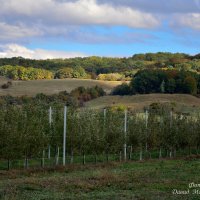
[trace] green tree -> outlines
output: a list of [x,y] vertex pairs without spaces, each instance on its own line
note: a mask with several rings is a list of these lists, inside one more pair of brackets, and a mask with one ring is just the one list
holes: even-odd
[[161,93],[165,93],[165,81],[163,80],[160,86],[160,89]]
[[197,92],[197,81],[195,80],[196,79],[190,76],[187,76],[184,81],[184,89],[186,93],[192,94],[196,94]]

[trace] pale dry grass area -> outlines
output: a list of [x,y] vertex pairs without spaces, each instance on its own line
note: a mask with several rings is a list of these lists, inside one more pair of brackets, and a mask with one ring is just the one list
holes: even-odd
[[[55,79],[53,80],[44,80],[24,81],[12,81],[12,85],[9,89],[4,89],[0,88],[0,96],[6,95],[19,96],[25,95],[29,96],[33,96],[39,93],[43,93],[48,95],[55,94],[56,94],[62,91],[66,91],[69,92],[74,89],[81,86],[88,87],[92,87],[97,85],[101,87],[108,93],[110,93],[114,87],[121,84],[123,82],[117,81],[100,81],[96,80],[78,79]],[[0,85],[7,82],[7,79],[3,78],[0,78]]]
[[146,94],[144,95],[123,96],[106,96],[95,99],[86,103],[86,107],[88,107],[98,109],[106,107],[118,106],[119,105],[124,105],[133,109],[139,110],[145,108],[143,107],[148,106],[153,103],[169,103],[176,107],[177,106],[183,109],[189,107],[195,109],[199,109],[200,107],[200,99],[194,96],[185,94]]
[[2,76],[0,76],[0,86],[5,83],[8,83],[6,82],[10,80]]
[[[7,82],[8,81],[12,81],[12,86],[7,89],[3,89],[0,87],[0,96],[8,95],[17,96],[21,96],[25,95],[30,96],[34,96],[39,93],[43,93],[47,95],[56,94],[62,91],[67,91],[69,92],[74,89],[80,86],[88,87],[92,87],[97,85],[101,87],[109,94],[115,86],[122,84],[122,82],[118,81],[104,81],[81,79],[63,79],[45,80],[23,81],[15,81],[7,79],[4,77],[0,77],[0,86]],[[200,111],[200,98],[195,97],[191,95],[183,94],[146,94],[144,95],[122,96],[106,96],[95,99],[86,103],[85,106],[86,107],[97,109],[114,106],[123,105],[135,110],[140,110],[148,106],[153,103],[171,104],[179,110]]]

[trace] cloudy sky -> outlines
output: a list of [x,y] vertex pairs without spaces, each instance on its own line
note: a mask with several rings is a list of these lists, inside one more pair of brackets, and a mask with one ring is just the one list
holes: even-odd
[[0,10],[0,57],[7,57],[20,56],[28,58],[40,59],[53,58],[64,58],[80,56],[88,56],[92,55],[101,56],[127,57],[136,53],[155,52],[161,51],[168,52],[182,52],[190,54],[195,54],[200,53],[200,0],[103,0],[0,0],[1,9]]

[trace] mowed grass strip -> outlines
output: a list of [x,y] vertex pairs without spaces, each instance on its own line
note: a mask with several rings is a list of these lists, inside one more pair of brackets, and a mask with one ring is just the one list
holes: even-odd
[[193,195],[192,192],[188,195],[172,195],[172,189],[187,190],[190,182],[199,183],[200,179],[199,175],[200,165],[200,160],[196,158],[187,160],[171,160],[149,161],[139,162],[117,163],[112,163],[96,165],[76,166],[71,165],[71,166],[64,168],[58,168],[57,170],[35,171],[20,171],[2,172],[0,178],[0,195],[1,199],[28,199],[32,200],[49,199],[120,199],[150,199],[154,200],[165,199],[199,199],[199,195]]
[[[92,87],[97,85],[98,86],[102,87],[107,93],[111,92],[113,88],[122,83],[121,81],[104,81],[85,79],[55,79],[51,80],[43,80],[23,81],[12,81],[12,85],[9,89],[4,89],[0,88],[0,96],[4,95],[21,96],[25,95],[29,96],[33,96],[39,93],[43,93],[48,95],[55,94],[56,94],[62,91],[67,91],[69,92],[74,89],[81,86],[86,87]],[[6,79],[2,78],[1,77],[0,83],[1,85],[6,82]]]

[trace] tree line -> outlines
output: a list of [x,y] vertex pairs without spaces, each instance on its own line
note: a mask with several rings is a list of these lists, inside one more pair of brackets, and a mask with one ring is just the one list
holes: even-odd
[[94,56],[81,58],[79,57],[75,58],[63,59],[55,59],[41,60],[25,59],[21,57],[5,58],[0,58],[0,66],[8,65],[17,66],[22,66],[45,69],[51,71],[54,73],[59,70],[63,68],[70,68],[81,67],[85,70],[87,74],[98,76],[99,74],[118,73],[122,73],[125,75],[131,72],[136,69],[163,68],[185,69],[189,70],[198,71],[200,70],[200,58],[199,54],[192,56],[187,54],[179,53],[175,53],[160,52],[156,53],[136,54],[130,57],[125,58],[120,58],[100,57]]
[[48,79],[52,79],[53,77],[53,73],[51,71],[43,69],[39,69],[31,67],[26,68],[21,66],[13,66],[8,65],[0,67],[0,76],[4,76],[10,79],[17,80],[33,80]]
[[125,84],[125,83],[115,88],[113,92],[114,95],[125,95],[138,94],[159,93],[184,93],[189,94],[196,95],[200,93],[200,75],[196,73],[188,71],[180,70],[182,71],[174,70],[160,70],[147,69],[137,72],[135,75],[132,79],[130,83],[131,84]]
[[59,92],[58,94],[48,95],[41,93],[39,93],[33,97],[25,96],[16,97],[10,96],[0,96],[0,106],[9,105],[14,105],[19,106],[26,105],[30,105],[34,106],[41,105],[47,106],[48,105],[66,105],[71,107],[74,108],[84,107],[85,103],[86,102],[93,99],[106,95],[106,93],[101,87],[97,86],[92,87],[90,88],[86,88],[82,86],[79,87],[74,89],[70,92],[64,91]]

